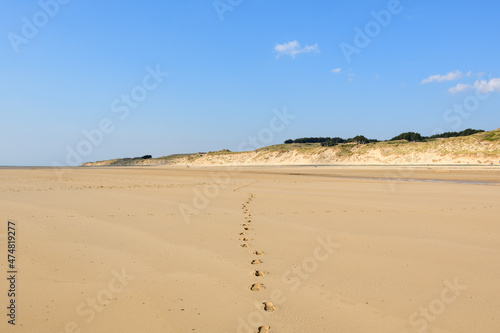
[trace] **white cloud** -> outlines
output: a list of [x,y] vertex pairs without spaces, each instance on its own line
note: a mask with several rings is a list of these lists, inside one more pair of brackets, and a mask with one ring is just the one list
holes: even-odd
[[493,78],[489,80],[491,81],[482,80],[480,81],[476,81],[473,87],[482,93],[486,93],[495,91],[500,92],[500,78]]
[[437,82],[450,81],[458,79],[463,77],[463,73],[461,71],[457,70],[456,71],[447,73],[447,74],[442,75],[436,74],[438,75],[432,75],[427,78],[422,80],[420,84],[424,84],[432,82]]
[[319,48],[317,44],[311,45],[306,45],[306,46],[302,48],[299,42],[295,40],[290,42],[281,44],[277,44],[274,48],[274,51],[279,54],[277,54],[276,58],[278,58],[282,55],[288,55],[295,59],[296,54],[314,52],[318,53],[320,52]]
[[455,94],[462,91],[472,88],[472,86],[467,84],[463,84],[459,83],[454,87],[448,89],[449,92],[453,94]]
[[340,73],[341,72],[341,68],[336,68],[331,70],[333,71],[331,72],[336,73]]
[[482,93],[488,93],[496,91],[500,93],[500,78],[493,78],[488,81],[486,80],[480,80],[482,81],[476,80],[474,85],[466,84],[458,84],[454,87],[450,88],[448,91],[453,94],[464,91],[470,89],[475,89]]
[[486,73],[482,72],[475,73],[470,70],[464,75],[467,77],[476,76],[481,77],[485,75],[485,74]]

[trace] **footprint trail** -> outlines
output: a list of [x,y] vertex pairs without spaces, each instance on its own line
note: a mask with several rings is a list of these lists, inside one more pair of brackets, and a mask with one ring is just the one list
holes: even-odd
[[[250,208],[254,195],[251,193],[246,202],[242,204],[241,208],[244,215],[244,223],[241,224],[243,228],[243,232],[238,233],[239,236],[246,236],[244,237],[240,237],[239,240],[245,242],[239,246],[247,249],[250,245],[250,241],[255,238],[250,238],[253,229],[249,226],[254,223],[252,213]],[[265,288],[265,284],[261,282],[257,282],[252,284],[249,289],[254,292],[257,292]],[[264,311],[269,312],[274,312],[276,309],[274,305],[270,302],[264,301],[263,303]],[[269,274],[268,272],[264,272],[260,270],[254,270],[251,274],[260,279],[264,278],[265,274]],[[270,333],[270,326],[259,326],[257,333]],[[263,263],[263,261],[254,257],[249,261],[251,265],[258,265]],[[251,256],[263,256],[265,253],[259,250],[255,250],[251,252]]]

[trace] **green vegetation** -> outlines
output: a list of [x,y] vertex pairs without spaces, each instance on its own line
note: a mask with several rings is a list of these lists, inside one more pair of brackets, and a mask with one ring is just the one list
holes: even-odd
[[[368,143],[379,142],[379,140],[373,139],[368,139],[362,135],[358,135],[349,139],[345,139],[338,137],[308,137],[293,139],[288,139],[284,141],[284,144],[294,144],[319,143],[325,147],[330,147],[345,143],[367,144]],[[432,141],[438,138],[460,137],[472,135],[485,132],[484,130],[476,130],[470,128],[459,132],[447,132],[426,137],[416,132],[406,132],[392,138],[389,141],[405,140],[409,142],[415,142]]]
[[319,143],[323,146],[334,146],[338,144],[345,143],[349,143],[353,142],[359,144],[364,144],[372,142],[379,142],[375,139],[368,139],[361,135],[356,136],[356,137],[348,139],[347,140],[339,137],[329,138],[331,137],[311,137],[299,138],[294,140],[290,139],[284,141],[284,144],[301,143]]
[[[423,152],[438,153],[442,155],[487,156],[500,156],[500,129],[487,132],[480,130],[469,129],[459,132],[448,132],[423,138],[419,133],[411,132],[402,133],[391,140],[385,141],[370,140],[361,134],[347,140],[339,137],[320,137],[292,139],[286,140],[284,144],[279,144],[260,148],[250,152],[232,152],[226,148],[218,151],[203,152],[188,154],[176,154],[154,158],[150,155],[132,158],[126,158],[84,163],[84,166],[100,165],[115,166],[142,165],[163,165],[199,163],[218,163],[222,164],[226,161],[231,161],[233,155],[252,153],[247,157],[256,161],[270,160],[275,157],[290,153],[291,157],[300,154],[324,158],[328,158],[333,153],[337,157],[343,159],[348,158],[353,155],[360,156],[376,150],[379,155],[386,156],[416,154]],[[441,161],[438,157],[435,161]]]
[[490,141],[492,142],[496,141],[500,141],[500,130],[495,131],[489,132],[486,133],[482,136],[484,140]]
[[285,144],[298,143],[321,143],[326,142],[333,141],[337,143],[343,143],[347,141],[343,139],[338,137],[334,138],[326,137],[306,137],[304,138],[299,138],[294,140],[290,139],[289,139],[284,142]]
[[456,137],[469,136],[474,134],[486,132],[483,130],[477,130],[469,128],[460,132],[445,132],[441,134],[438,134],[430,136],[429,138],[443,138]]
[[336,146],[338,143],[332,140],[328,141],[326,141],[321,143],[321,146],[329,147]]
[[391,141],[401,140],[405,140],[415,142],[419,142],[424,141],[424,137],[421,136],[421,134],[414,132],[405,132],[391,139]]
[[345,140],[339,137],[336,137],[332,138],[327,138],[330,139],[321,143],[322,146],[334,146],[341,143],[344,143],[348,140]]
[[366,144],[370,141],[364,136],[362,135],[358,135],[351,139],[349,139],[353,142],[357,144]]
[[215,151],[209,151],[208,154],[211,155],[230,154],[239,153],[237,152],[232,152],[228,149],[221,149],[223,150]]
[[351,147],[343,145],[344,146],[341,146],[339,151],[336,154],[336,156],[340,157],[344,157],[352,155],[353,153],[351,149]]
[[158,158],[158,159],[165,160],[171,160],[179,158],[187,157],[193,155],[191,154],[170,154],[172,155],[163,156]]
[[316,150],[320,148],[321,148],[321,144],[317,143],[295,143],[291,144],[280,144],[269,146],[263,147],[256,150],[255,151],[260,153],[260,152],[264,153],[271,152],[278,152],[283,153],[291,151],[289,150],[294,150],[303,153],[308,153]]

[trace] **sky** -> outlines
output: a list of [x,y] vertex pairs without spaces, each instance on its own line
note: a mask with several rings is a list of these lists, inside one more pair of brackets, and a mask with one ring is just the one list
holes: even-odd
[[150,154],[155,157],[178,153],[191,153],[224,149],[249,150],[301,137],[324,136],[349,138],[359,135],[381,140],[390,138],[411,130],[426,135],[469,128],[492,130],[500,127],[500,46],[498,42],[500,2],[492,0],[478,1],[451,0],[435,1],[416,0],[386,1],[211,0],[89,1],[68,0],[14,1],[0,0],[0,113],[0,165],[66,166],[91,161]]

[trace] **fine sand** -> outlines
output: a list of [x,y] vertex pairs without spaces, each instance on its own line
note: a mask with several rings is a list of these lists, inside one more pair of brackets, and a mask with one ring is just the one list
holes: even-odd
[[[55,171],[49,168],[0,168],[0,309],[0,332],[165,332],[169,333],[206,332],[370,332],[396,333],[429,332],[500,332],[500,169],[495,167],[471,168],[436,167],[406,168],[372,167],[281,167],[209,168],[193,167],[172,167],[69,168]],[[8,324],[7,224],[8,220],[16,223],[16,327]]]

